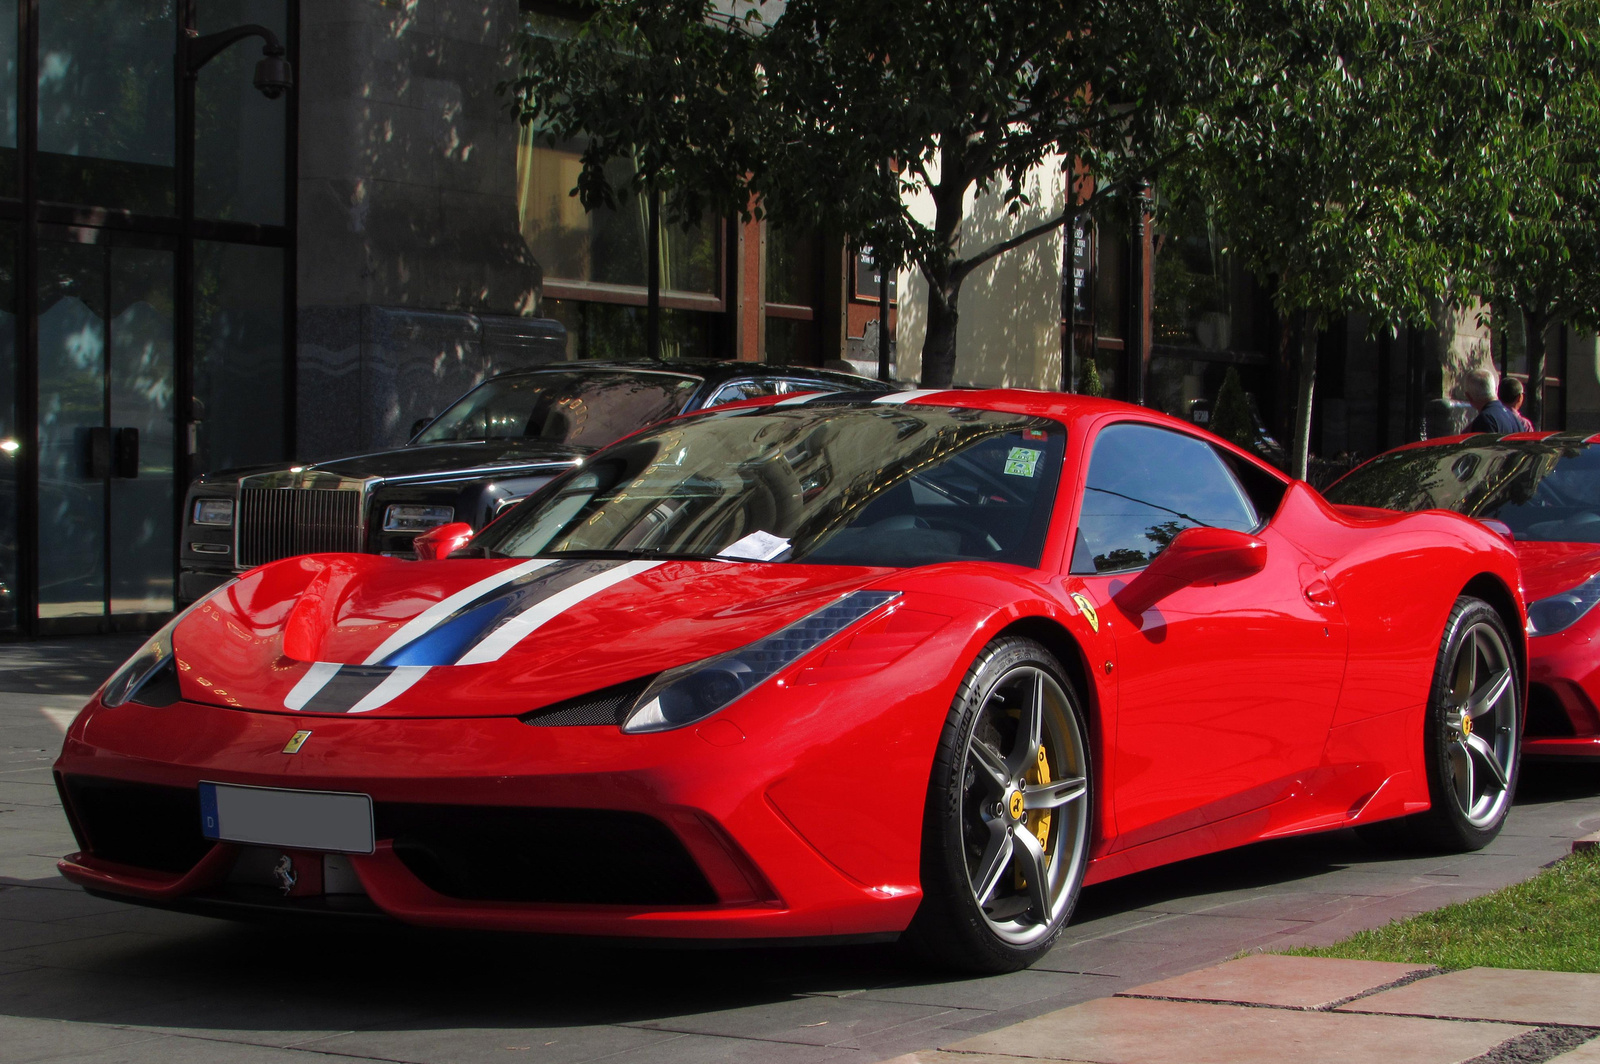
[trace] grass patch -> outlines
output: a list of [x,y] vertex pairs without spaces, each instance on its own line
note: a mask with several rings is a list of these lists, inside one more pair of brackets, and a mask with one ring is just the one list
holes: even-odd
[[1527,881],[1467,902],[1459,903],[1362,932],[1329,947],[1285,950],[1291,955],[1375,960],[1434,965],[1452,970],[1477,966],[1579,972],[1600,972],[1600,851],[1600,847],[1571,855]]

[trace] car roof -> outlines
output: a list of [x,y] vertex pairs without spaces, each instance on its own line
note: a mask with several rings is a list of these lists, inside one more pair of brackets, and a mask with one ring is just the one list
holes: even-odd
[[884,390],[891,387],[871,378],[856,374],[807,366],[785,366],[762,362],[737,360],[683,359],[657,360],[581,360],[549,363],[499,374],[494,378],[523,376],[552,371],[595,370],[613,372],[666,372],[698,377],[713,385],[735,379],[779,376],[819,380],[857,389]]

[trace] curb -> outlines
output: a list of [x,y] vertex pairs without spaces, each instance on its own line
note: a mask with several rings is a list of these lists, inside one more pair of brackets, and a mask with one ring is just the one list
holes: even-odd
[[1594,849],[1600,846],[1600,830],[1582,837],[1573,840],[1571,844],[1571,851],[1575,853]]

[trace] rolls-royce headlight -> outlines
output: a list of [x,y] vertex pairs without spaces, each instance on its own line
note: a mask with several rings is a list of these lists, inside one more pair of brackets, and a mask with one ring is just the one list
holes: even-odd
[[235,503],[233,499],[211,498],[203,498],[195,500],[192,516],[192,523],[196,525],[218,527],[231,527],[234,521]]
[[899,591],[858,591],[849,594],[766,637],[737,650],[663,672],[638,699],[622,726],[624,732],[641,733],[667,730],[695,723],[729,706],[768,679],[843,630],[899,596]]
[[451,523],[455,518],[454,508],[449,506],[437,506],[406,504],[392,504],[386,508],[383,526],[384,532],[422,532]]
[[1588,613],[1600,600],[1600,575],[1591,578],[1573,589],[1535,601],[1527,606],[1529,634],[1539,636],[1553,634],[1569,627]]
[[100,700],[107,707],[119,706],[133,699],[145,685],[174,660],[172,635],[184,618],[235,583],[236,579],[230,580],[177,614],[142,645],[110,678],[101,689]]

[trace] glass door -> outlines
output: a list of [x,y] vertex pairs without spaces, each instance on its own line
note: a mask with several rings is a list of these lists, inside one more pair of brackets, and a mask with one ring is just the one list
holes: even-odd
[[165,613],[174,609],[174,545],[176,385],[173,349],[173,252],[148,240],[109,231],[42,227],[38,250],[39,312],[38,322],[39,620]]

